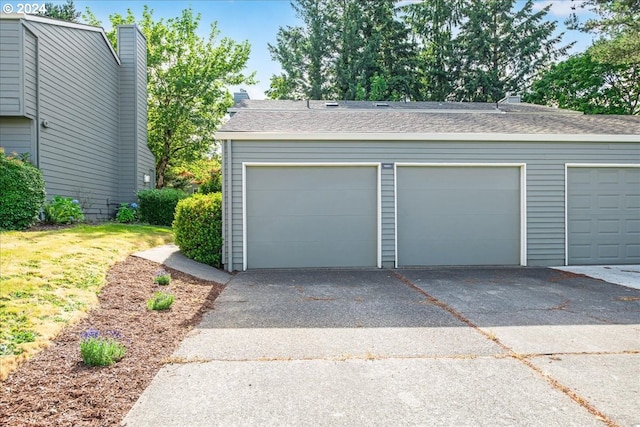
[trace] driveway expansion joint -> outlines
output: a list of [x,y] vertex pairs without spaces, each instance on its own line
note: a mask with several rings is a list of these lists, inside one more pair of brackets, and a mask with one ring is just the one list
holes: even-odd
[[[536,366],[530,361],[528,356],[517,352],[502,342],[491,332],[485,331],[466,317],[444,302],[431,295],[415,284],[409,279],[397,271],[389,270],[395,277],[410,288],[427,298],[427,300],[450,314],[471,328],[478,332],[508,352],[504,357],[512,357],[532,370],[555,389],[563,393],[576,403],[585,409],[597,419],[601,421],[609,427],[620,427],[617,423],[603,413],[581,396],[570,388],[564,385],[552,376],[547,374],[541,369]],[[557,309],[563,310],[567,307],[564,301]]]

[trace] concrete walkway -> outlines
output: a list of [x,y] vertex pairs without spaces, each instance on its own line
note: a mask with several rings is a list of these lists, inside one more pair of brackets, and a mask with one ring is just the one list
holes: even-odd
[[226,284],[231,280],[233,276],[225,272],[205,264],[194,261],[181,254],[178,247],[172,243],[167,245],[159,246],[148,250],[135,253],[132,255],[134,256],[156,262],[167,266],[176,270],[184,272],[201,279],[211,281],[222,284]]
[[559,270],[571,272],[578,274],[582,274],[592,278],[600,279],[606,282],[629,287],[636,289],[640,289],[640,265],[602,265],[600,266],[577,266],[555,267],[554,268]]
[[505,269],[325,270],[253,271],[236,274],[216,301],[215,309],[207,313],[172,356],[174,363],[164,366],[123,421],[125,426],[322,426],[456,425],[565,426],[640,425],[640,291],[569,273],[546,269]]

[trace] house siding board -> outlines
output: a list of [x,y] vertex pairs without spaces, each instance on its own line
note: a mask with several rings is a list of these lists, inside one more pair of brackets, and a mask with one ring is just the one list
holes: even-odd
[[136,110],[136,84],[135,75],[136,71],[135,52],[135,32],[133,28],[127,26],[119,28],[118,37],[118,53],[121,59],[119,97],[120,101],[120,147],[119,154],[120,162],[119,166],[120,186],[119,199],[128,202],[132,201],[133,195],[136,191],[136,159],[137,155]]
[[[564,237],[564,163],[640,163],[640,143],[556,142],[463,142],[431,141],[265,141],[235,140],[233,144],[233,159],[225,174],[232,174],[233,186],[230,190],[233,196],[232,211],[233,264],[232,269],[242,269],[243,256],[242,239],[242,162],[374,162],[395,163],[399,162],[444,163],[525,163],[527,168],[527,264],[533,266],[563,265],[565,256]],[[385,170],[382,174],[382,261],[385,266],[394,261],[395,250],[393,213],[393,179]]]
[[22,33],[21,23],[17,20],[0,20],[0,116],[24,115],[23,86]]
[[40,165],[43,171],[49,197],[59,195],[83,199],[87,216],[91,219],[112,216],[118,191],[118,130],[119,124],[118,107],[118,64],[99,33],[37,22],[29,22],[29,27],[38,37],[40,100],[40,118],[48,120],[50,127],[40,129]]
[[4,117],[0,116],[0,146],[4,148],[6,154],[16,153],[20,154],[25,153],[30,153],[30,156],[33,160],[33,140],[34,136],[33,121],[27,118],[21,117]]
[[395,206],[393,197],[395,181],[393,168],[381,168],[381,199],[380,203],[381,209],[381,254],[382,266],[386,268],[395,266]]
[[[146,40],[136,27],[136,68],[137,90],[137,97],[136,101],[137,107],[137,148],[138,152],[137,159],[137,190],[142,188],[155,187],[155,158],[148,146],[147,123],[148,110],[147,105],[147,87]],[[146,185],[143,181],[143,174],[149,174],[151,182]]]
[[24,34],[24,49],[23,53],[24,61],[24,109],[25,107],[24,114],[28,117],[33,118],[37,117],[37,39],[35,35],[29,31],[25,29]]

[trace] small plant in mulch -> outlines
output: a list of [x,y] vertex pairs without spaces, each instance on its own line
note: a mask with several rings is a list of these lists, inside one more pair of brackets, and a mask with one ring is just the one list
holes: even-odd
[[157,292],[153,294],[152,298],[147,301],[147,305],[148,309],[153,310],[165,310],[171,307],[174,301],[174,295],[163,292]]
[[84,363],[89,366],[108,366],[113,364],[123,358],[126,353],[126,347],[120,342],[121,334],[116,331],[109,331],[103,334],[99,331],[91,328],[81,335],[80,350],[81,356]]
[[154,276],[154,283],[165,286],[166,285],[168,285],[171,281],[171,277],[170,275],[167,271],[163,270],[159,270]]

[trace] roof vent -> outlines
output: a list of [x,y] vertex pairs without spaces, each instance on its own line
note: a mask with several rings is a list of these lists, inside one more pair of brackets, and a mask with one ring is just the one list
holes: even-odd
[[327,107],[337,107],[340,105],[336,102],[326,102],[325,105]]
[[389,107],[389,104],[384,102],[378,102],[374,103],[375,107]]

